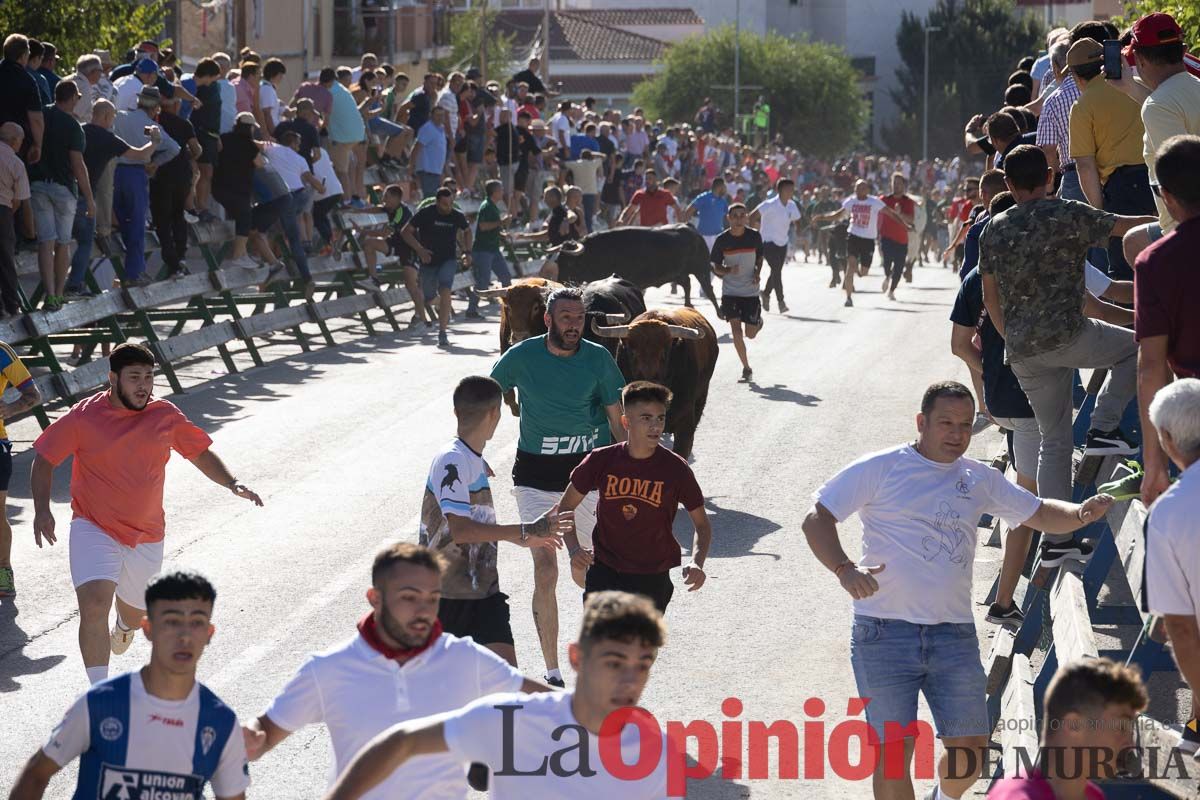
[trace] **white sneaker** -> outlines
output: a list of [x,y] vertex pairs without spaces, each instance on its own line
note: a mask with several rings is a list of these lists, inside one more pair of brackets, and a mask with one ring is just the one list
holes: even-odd
[[134,639],[136,634],[136,629],[124,630],[118,623],[114,623],[110,638],[110,645],[112,653],[116,655],[120,655],[127,651]]
[[225,268],[238,268],[255,269],[261,265],[248,255],[243,256],[225,261],[222,266]]

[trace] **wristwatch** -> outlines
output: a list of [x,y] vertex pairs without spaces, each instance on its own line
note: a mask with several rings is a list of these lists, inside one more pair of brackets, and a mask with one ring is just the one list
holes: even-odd
[[520,540],[522,543],[526,542],[529,537],[526,525],[523,521],[520,525]]

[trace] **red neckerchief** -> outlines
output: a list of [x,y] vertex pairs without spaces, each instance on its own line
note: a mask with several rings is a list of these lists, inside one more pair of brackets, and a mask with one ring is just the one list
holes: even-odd
[[359,633],[370,647],[387,658],[394,660],[402,664],[427,650],[443,634],[443,627],[440,620],[435,620],[428,638],[424,644],[413,648],[393,648],[388,645],[380,638],[373,613],[369,612],[357,625]]

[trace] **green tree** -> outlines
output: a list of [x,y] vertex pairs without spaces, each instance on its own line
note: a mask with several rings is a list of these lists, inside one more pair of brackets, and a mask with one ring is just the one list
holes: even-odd
[[1170,14],[1183,30],[1184,40],[1190,47],[1195,48],[1200,45],[1200,5],[1193,0],[1125,0],[1126,14],[1123,19],[1113,21],[1123,28],[1131,24],[1139,18],[1154,12],[1164,12]]
[[1002,107],[1007,78],[1022,57],[1036,54],[1044,45],[1044,28],[1037,18],[1017,13],[1013,0],[940,0],[924,20],[905,10],[895,39],[903,64],[897,76],[899,87],[890,92],[900,113],[897,122],[884,128],[884,140],[893,151],[920,154],[922,138],[923,80],[926,26],[941,28],[929,34],[929,155],[952,155],[962,152],[962,129],[974,114],[988,114]]
[[117,60],[143,39],[158,39],[162,32],[166,12],[165,0],[41,0],[32,3],[18,0],[0,0],[0,30],[7,33],[20,32],[37,39],[55,43],[60,64],[58,74],[68,74],[73,71],[75,59],[82,54],[97,49],[107,49]]
[[477,6],[468,10],[453,14],[451,20],[451,42],[452,52],[450,57],[433,62],[434,69],[444,73],[470,65],[480,66],[481,40],[487,65],[483,72],[485,80],[496,80],[503,84],[512,74],[515,34],[507,32],[495,22],[500,14],[497,9]]
[[[771,107],[771,132],[782,133],[787,143],[803,148],[806,153],[834,156],[862,140],[867,110],[859,85],[859,77],[843,51],[830,45],[791,40],[776,34],[761,36],[745,32],[741,33],[740,78],[742,85],[759,85],[761,89],[741,90],[740,113],[750,112],[759,94],[765,96]],[[660,71],[634,87],[633,103],[646,107],[649,115],[675,121],[691,121],[705,97],[711,97],[722,111],[721,125],[732,125],[733,97],[733,85],[735,32],[732,26],[724,26],[701,36],[691,37],[669,47],[662,61]]]

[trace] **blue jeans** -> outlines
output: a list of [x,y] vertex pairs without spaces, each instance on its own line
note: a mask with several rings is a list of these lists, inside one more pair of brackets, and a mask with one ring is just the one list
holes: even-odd
[[437,264],[421,264],[419,271],[420,284],[423,295],[426,302],[432,301],[442,288],[448,290],[452,288],[458,262],[454,258]]
[[422,171],[417,171],[417,176],[422,194],[422,198],[434,197],[441,184],[442,179],[440,174]]
[[[1146,164],[1119,166],[1109,177],[1103,188],[1104,211],[1124,215],[1158,215],[1149,181]],[[1114,280],[1133,280],[1133,272],[1124,255],[1121,237],[1110,237],[1108,249],[1109,266],[1108,273]]]
[[598,195],[594,194],[583,194],[582,197],[583,206],[586,228],[589,233],[593,232],[593,223],[597,205]]
[[78,200],[72,235],[77,244],[77,249],[72,258],[70,270],[66,286],[66,290],[79,290],[83,288],[84,277],[90,264],[95,234],[95,219],[86,215],[87,202],[82,197]]
[[292,258],[305,281],[311,280],[311,275],[307,262],[307,256],[302,239],[299,223],[300,216],[307,201],[309,189],[303,188],[290,193],[290,207],[284,210],[280,215],[279,220],[284,232]]
[[903,738],[902,729],[917,720],[918,694],[924,693],[934,719],[937,734],[942,738],[986,735],[991,732],[986,701],[986,677],[981,662],[974,623],[946,623],[925,625],[894,619],[884,619],[855,614],[853,624],[851,646],[851,660],[859,696],[868,702],[866,711],[867,720],[883,742]]
[[[1061,199],[1078,201],[1084,203],[1088,202],[1082,190],[1077,170],[1064,171],[1058,195]],[[1108,253],[1105,248],[1089,247],[1086,256],[1093,266],[1103,272],[1107,272],[1108,264]]]
[[125,249],[124,271],[126,280],[133,280],[141,277],[145,271],[145,236],[149,202],[148,176],[143,165],[118,164],[115,169],[114,180],[113,212]]
[[[508,286],[511,282],[511,274],[506,260],[500,251],[484,251],[476,250],[471,253],[473,273],[475,280],[475,290],[487,289],[490,283],[491,274],[494,273],[503,286]],[[478,296],[472,292],[469,299],[468,311],[477,311],[479,302]]]

